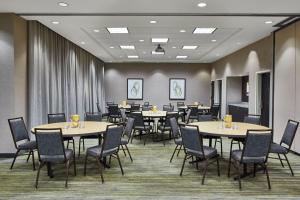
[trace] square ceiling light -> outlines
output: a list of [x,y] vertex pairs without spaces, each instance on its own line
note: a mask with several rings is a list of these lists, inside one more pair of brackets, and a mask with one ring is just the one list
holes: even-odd
[[167,43],[169,39],[167,38],[152,38],[152,43]]
[[211,34],[217,29],[215,28],[198,28],[200,27],[196,28],[195,29],[193,33],[194,34]]
[[125,34],[123,33],[129,33],[128,30],[128,28],[126,27],[122,27],[118,28],[107,28],[108,32],[112,34],[117,34],[118,33],[123,34],[121,33]]
[[198,46],[190,46],[186,45],[182,47],[182,49],[189,50],[193,50],[197,49]]
[[133,45],[120,45],[121,50],[122,49],[129,50],[134,50],[135,48],[135,46]]
[[140,57],[136,55],[135,55],[129,55],[128,58],[131,58],[136,59]]
[[166,52],[162,52],[152,51],[152,55],[164,55],[165,53]]
[[185,59],[189,56],[176,56],[176,59]]

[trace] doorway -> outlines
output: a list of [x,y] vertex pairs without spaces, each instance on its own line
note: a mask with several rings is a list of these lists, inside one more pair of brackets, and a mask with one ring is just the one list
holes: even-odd
[[214,83],[216,82],[212,81],[211,82],[211,106],[215,105],[214,104],[214,86],[215,88]]
[[261,115],[261,124],[264,126],[269,126],[270,114],[270,72],[265,72],[267,73],[259,73],[258,76],[257,99],[257,113]]
[[218,88],[219,96],[218,94],[219,98],[219,118],[221,118],[222,104],[222,80],[218,80]]

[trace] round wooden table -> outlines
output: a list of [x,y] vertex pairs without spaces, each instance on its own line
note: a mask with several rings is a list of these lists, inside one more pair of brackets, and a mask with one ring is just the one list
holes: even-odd
[[156,118],[161,118],[166,117],[167,111],[161,111],[157,110],[159,111],[142,111],[142,113],[143,117]]
[[205,135],[216,136],[226,137],[237,138],[242,138],[246,137],[247,130],[251,129],[260,130],[270,130],[270,128],[264,126],[247,123],[239,122],[233,122],[232,124],[232,128],[225,128],[224,122],[220,121],[210,121],[208,122],[196,122],[188,124],[198,126],[200,132]]
[[80,123],[80,127],[76,128],[72,128],[71,126],[71,122],[63,122],[59,123],[45,124],[34,127],[31,130],[32,133],[34,133],[34,129],[37,128],[61,128],[62,130],[62,135],[66,137],[70,137],[83,136],[93,135],[101,133],[104,133],[106,130],[107,125],[111,125],[112,123],[105,122],[85,121],[81,121]]
[[[198,110],[210,110],[211,108],[212,107],[206,106],[198,105]],[[184,110],[188,109],[188,106],[179,106],[178,109],[186,109]]]

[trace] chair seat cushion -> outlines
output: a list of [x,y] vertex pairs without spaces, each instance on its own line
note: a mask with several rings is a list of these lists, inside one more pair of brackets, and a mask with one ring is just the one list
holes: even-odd
[[[60,163],[65,161],[65,159],[63,155],[41,155],[40,158],[43,162]],[[66,160],[71,160],[73,157],[73,150],[69,149],[65,149]]]
[[278,144],[274,143],[272,143],[270,149],[270,153],[275,153],[284,154],[288,153],[288,149],[287,149],[284,147]]
[[[206,159],[212,158],[216,156],[217,154],[217,150],[214,148],[206,146],[203,146],[203,149]],[[187,154],[189,154],[200,158],[204,158],[202,151],[198,151],[187,149],[186,150]]]
[[32,150],[37,148],[37,146],[36,141],[29,141],[25,142],[21,144],[18,145],[18,149],[23,150]]
[[[248,157],[244,156],[243,159],[242,163],[264,163],[265,161],[265,157]],[[231,153],[232,159],[236,160],[237,161],[241,162],[242,152],[242,150],[233,150]]]
[[128,143],[128,139],[123,137],[122,139],[121,137],[121,145],[127,145]]
[[183,143],[182,142],[182,138],[176,138],[175,140],[175,144],[178,145],[182,145]]
[[[101,153],[102,148],[101,145],[96,145],[98,146],[94,146],[87,149],[87,154],[94,157],[99,157]],[[103,152],[102,158],[103,157],[105,157],[110,155],[118,151],[118,148],[115,148],[110,150],[104,151]]]

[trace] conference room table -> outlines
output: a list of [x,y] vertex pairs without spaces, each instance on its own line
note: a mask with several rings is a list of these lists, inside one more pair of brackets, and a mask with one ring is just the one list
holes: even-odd
[[[199,110],[209,110],[212,108],[210,106],[198,105],[198,109]],[[187,107],[193,106],[197,106],[197,105],[192,105],[188,106],[186,105],[184,106],[179,106],[178,109],[186,110],[189,108]]]
[[[225,127],[225,123],[222,121],[209,121],[207,122],[199,122],[189,123],[189,125],[197,126],[199,130],[200,133],[205,136],[229,137],[232,138],[246,138],[247,132],[247,130],[270,130],[270,128],[264,126],[253,124],[241,122],[232,122],[232,126],[231,128],[227,128]],[[242,177],[247,177],[250,173],[247,172],[247,166],[248,165],[244,164],[244,169]],[[211,145],[211,138],[210,140],[210,147]]]
[[[106,131],[107,126],[112,124],[113,123],[105,122],[85,121],[80,121],[78,127],[74,128],[72,126],[72,122],[62,122],[58,123],[44,124],[36,126],[31,129],[31,131],[34,135],[36,127],[37,128],[43,128],[47,129],[54,128],[61,128],[63,137],[77,137],[84,136],[97,135],[105,133]],[[52,171],[50,163],[47,164],[48,176],[53,177],[53,171]]]

